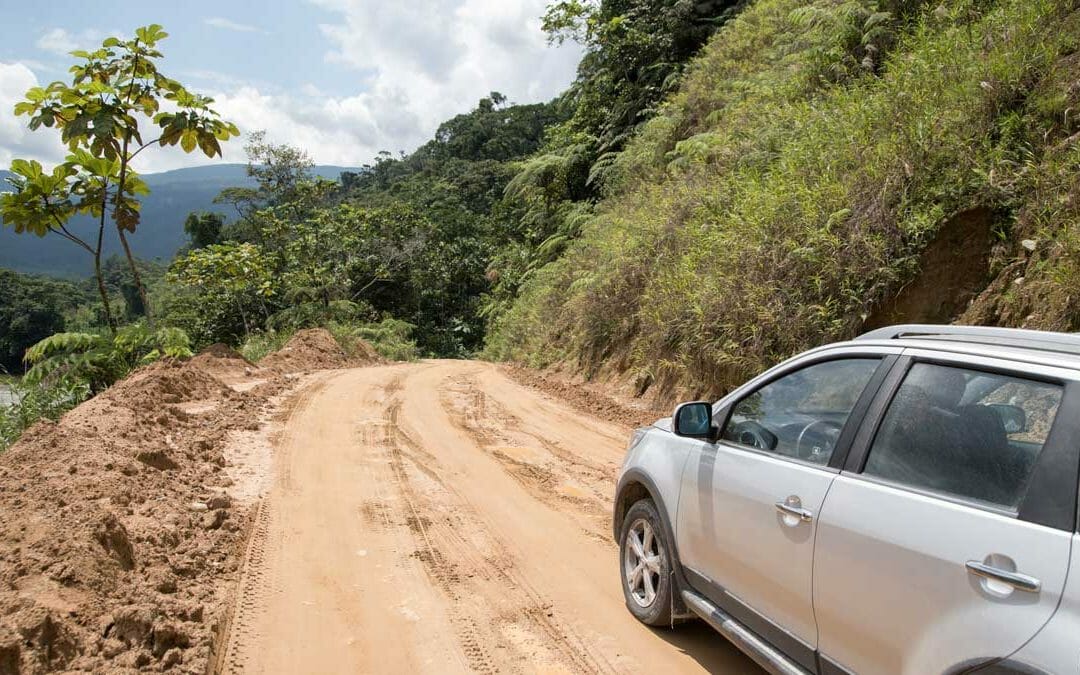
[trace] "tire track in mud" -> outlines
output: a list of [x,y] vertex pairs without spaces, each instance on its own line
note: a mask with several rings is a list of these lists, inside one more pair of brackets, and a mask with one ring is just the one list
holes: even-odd
[[[588,646],[562,629],[552,604],[516,571],[512,555],[494,539],[483,525],[483,520],[459,493],[445,482],[436,468],[438,460],[408,433],[399,422],[401,403],[395,387],[387,387],[390,397],[386,410],[385,442],[396,485],[408,506],[407,526],[417,537],[420,548],[412,555],[423,564],[433,582],[450,602],[450,619],[471,669],[484,674],[519,670],[515,661],[525,660],[529,655],[520,653],[514,659],[500,658],[505,651],[514,652],[500,643],[498,651],[492,648],[490,636],[502,633],[500,624],[510,624],[533,635],[535,646],[550,652],[574,672],[615,672],[603,657],[592,653]],[[438,488],[420,495],[409,476],[410,467],[430,479]],[[497,598],[486,592],[493,582],[500,592]],[[441,514],[434,522],[426,513]],[[490,617],[492,607],[501,608]]]
[[[256,503],[237,590],[233,602],[234,606],[226,628],[220,637],[225,646],[221,658],[213,667],[213,672],[234,675],[244,672],[247,664],[244,646],[258,639],[258,618],[266,611],[267,600],[277,587],[275,568],[268,563],[270,548],[284,545],[280,538],[273,536],[274,504],[271,495],[267,494]],[[285,408],[278,415],[283,421],[283,428],[287,429],[297,415],[325,388],[326,380],[320,379],[300,391],[285,403]],[[278,466],[284,485],[289,483],[288,458]],[[274,445],[281,445],[283,440],[280,434],[274,441]]]
[[[535,400],[496,378],[487,364],[441,361],[327,373],[298,395],[281,436],[274,440],[274,485],[252,516],[247,551],[217,672],[224,673],[484,673],[735,672],[715,658],[713,635],[695,643],[649,631],[628,616],[617,581],[615,549],[606,532],[610,483],[618,444],[590,430],[591,421],[544,406],[533,419],[526,416]],[[600,445],[574,448],[578,436]],[[565,483],[578,486],[580,495],[561,490]]]
[[592,461],[547,438],[527,431],[521,420],[486,395],[474,378],[463,378],[444,384],[440,391],[440,401],[456,428],[469,435],[480,448],[497,459],[506,471],[540,501],[561,509],[568,507],[588,521],[586,533],[605,542],[610,541],[607,534],[611,495],[607,493],[614,481],[618,466]]

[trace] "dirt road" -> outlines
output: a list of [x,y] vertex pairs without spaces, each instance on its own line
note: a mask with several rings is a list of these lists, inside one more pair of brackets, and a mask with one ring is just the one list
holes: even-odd
[[300,393],[276,445],[272,486],[259,508],[221,669],[225,673],[674,672],[748,672],[754,666],[721,638],[695,623],[674,631],[652,631],[636,623],[623,607],[609,522],[613,483],[628,431],[582,414],[510,380],[490,363],[433,361],[321,373]]

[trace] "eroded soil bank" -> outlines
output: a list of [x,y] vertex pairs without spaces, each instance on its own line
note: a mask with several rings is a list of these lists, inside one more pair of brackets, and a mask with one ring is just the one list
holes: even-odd
[[351,365],[326,331],[310,331],[285,347],[289,352],[261,368],[219,345],[187,362],[164,361],[145,368],[65,415],[58,423],[42,422],[31,428],[18,443],[0,457],[0,674],[64,671],[123,672],[135,670],[204,673],[212,660],[216,637],[227,618],[250,523],[254,493],[259,491],[258,463],[267,459],[243,451],[289,401],[288,392],[307,381],[299,374],[311,369]]

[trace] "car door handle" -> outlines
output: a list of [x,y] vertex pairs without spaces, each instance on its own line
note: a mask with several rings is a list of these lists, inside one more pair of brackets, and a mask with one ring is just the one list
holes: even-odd
[[1023,591],[1032,592],[1039,592],[1042,583],[1036,578],[1023,574],[1000,569],[976,560],[972,560],[965,563],[969,573],[985,578],[1005,583]]
[[785,514],[794,516],[805,522],[810,522],[813,518],[813,512],[800,506],[789,504],[783,501],[774,503],[777,510]]

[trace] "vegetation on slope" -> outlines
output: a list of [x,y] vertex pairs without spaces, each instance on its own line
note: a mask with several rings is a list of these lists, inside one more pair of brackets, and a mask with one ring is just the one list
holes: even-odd
[[1050,289],[1074,302],[1060,285],[1075,264],[1071,234],[1061,231],[1072,198],[1051,197],[1055,182],[1072,184],[1076,155],[1055,145],[1073,131],[1068,97],[1060,87],[1036,96],[1039,86],[1074,49],[1080,33],[1070,3],[1047,1],[947,2],[937,6],[845,0],[758,0],[720,30],[688,71],[681,89],[617,159],[607,184],[609,195],[568,253],[527,283],[513,309],[497,320],[487,353],[541,365],[570,358],[593,370],[604,364],[637,371],[645,381],[685,385],[701,394],[717,394],[778,359],[815,344],[856,334],[919,275],[921,257],[960,214],[979,213],[978,226],[1000,243],[993,264],[1000,268],[1019,229],[1040,230],[1037,274],[1045,279],[1043,293],[1031,278],[984,315],[1004,324],[1058,325],[1020,315]]

